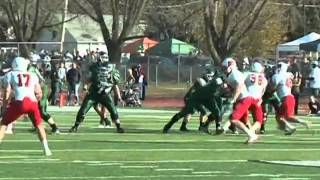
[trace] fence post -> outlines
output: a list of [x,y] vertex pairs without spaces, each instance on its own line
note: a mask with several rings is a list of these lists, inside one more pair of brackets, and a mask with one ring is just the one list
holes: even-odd
[[127,81],[127,65],[125,63],[124,74],[124,79],[126,83]]
[[192,77],[193,72],[193,68],[194,67],[190,66],[190,81],[189,79],[190,85],[194,83],[192,81],[193,75]]
[[17,46],[18,50],[17,48],[18,56],[20,56],[20,43],[18,41]]
[[147,56],[148,60],[147,61],[147,79],[149,82],[150,76],[150,59],[148,54]]
[[156,63],[155,70],[155,74],[156,72],[155,77],[155,85],[157,88],[158,84],[158,63]]
[[178,57],[178,61],[177,66],[178,66],[177,71],[177,84],[180,85],[180,56],[181,58],[180,54]]

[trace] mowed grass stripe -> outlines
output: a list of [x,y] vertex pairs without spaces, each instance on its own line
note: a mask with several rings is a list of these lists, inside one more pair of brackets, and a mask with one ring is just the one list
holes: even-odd
[[[51,151],[56,152],[239,152],[243,151],[252,152],[280,152],[293,151],[297,152],[314,151],[320,151],[320,148],[296,148],[298,149],[290,148],[291,149],[285,148],[274,149],[256,148],[250,148],[226,149],[213,149],[197,148],[191,149],[193,148],[183,149],[176,149],[172,148],[166,149],[162,149],[158,148],[160,149],[55,149]],[[13,153],[20,152],[18,153],[38,152],[42,152],[42,150],[26,149],[12,150],[14,149],[1,149],[0,152]]]
[[[244,142],[244,140],[238,139],[230,140],[232,139],[206,139],[200,140],[202,139],[196,140],[175,140],[167,139],[169,140],[159,139],[148,139],[142,140],[144,139],[137,140],[127,139],[129,140],[123,139],[119,139],[115,140],[108,140],[106,141],[110,143],[115,142],[120,142],[118,143],[124,142],[128,142],[132,143],[136,142],[143,143],[154,143],[152,142],[164,143],[168,142],[169,143],[186,143],[199,142],[197,143],[206,142],[213,142],[217,143],[222,142],[222,143],[227,142]],[[263,143],[279,143],[279,144],[283,143],[287,143],[312,144],[320,144],[320,139],[310,141],[304,140],[296,140],[294,139],[290,140],[286,140],[280,139],[278,140],[264,140],[260,142]],[[20,139],[22,140],[5,140],[6,143],[21,143],[21,142],[25,143],[29,143],[40,142],[36,139],[32,140],[26,140]],[[87,142],[87,140],[64,140],[50,139],[49,142],[59,143],[72,142]]]
[[[269,177],[269,178],[273,177],[278,178],[287,179],[291,177],[297,179],[297,177],[320,177],[320,174],[237,174],[185,174],[177,175],[171,174],[173,175],[149,175],[141,176],[143,175],[121,176],[87,176],[75,177],[69,176],[65,177],[61,176],[51,177],[29,177],[26,179],[33,180],[39,180],[46,179],[50,180],[55,179],[86,179],[84,180],[91,179],[153,179],[164,178],[168,179],[177,178],[202,178],[223,177],[229,177],[242,178],[246,178],[255,177],[253,178],[262,177]],[[0,178],[0,180],[23,180],[26,178],[11,177],[8,177],[4,178]]]

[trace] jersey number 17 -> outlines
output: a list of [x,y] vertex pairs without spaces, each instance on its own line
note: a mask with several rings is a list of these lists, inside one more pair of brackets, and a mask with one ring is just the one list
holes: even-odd
[[27,87],[29,86],[30,78],[30,74],[19,74],[17,75],[18,79],[18,86],[20,87],[24,87],[22,86]]

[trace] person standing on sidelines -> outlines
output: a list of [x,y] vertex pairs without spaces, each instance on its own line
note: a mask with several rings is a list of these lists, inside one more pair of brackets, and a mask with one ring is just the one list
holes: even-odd
[[[48,145],[46,132],[42,124],[42,121],[37,102],[37,99],[41,99],[42,95],[41,87],[37,76],[27,71],[29,63],[29,61],[21,57],[16,57],[12,63],[12,71],[5,75],[5,81],[4,96],[3,101],[4,99],[2,110],[3,118],[0,124],[0,144],[5,136],[5,132],[7,125],[17,120],[22,114],[27,114],[33,117],[33,125],[37,128],[38,132],[38,137],[42,144],[44,153],[47,157],[48,156],[52,155]],[[15,92],[14,93],[14,98],[9,102],[11,93]],[[8,103],[9,103],[9,107],[7,108]]]

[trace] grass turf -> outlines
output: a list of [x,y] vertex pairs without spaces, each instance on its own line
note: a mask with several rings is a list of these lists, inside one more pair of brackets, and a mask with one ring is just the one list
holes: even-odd
[[[127,132],[123,134],[116,134],[114,129],[98,129],[98,116],[91,111],[77,133],[71,134],[67,132],[74,120],[76,112],[53,112],[52,114],[62,130],[62,135],[49,135],[49,144],[53,152],[53,157],[43,157],[40,143],[36,140],[36,135],[28,131],[32,123],[20,120],[16,124],[16,131],[14,135],[8,135],[0,147],[0,180],[31,179],[167,179],[280,179],[320,179],[319,167],[312,167],[320,164],[319,117],[300,117],[312,121],[314,125],[311,131],[300,127],[294,136],[284,136],[282,132],[277,129],[272,116],[267,125],[267,133],[261,136],[259,143],[248,145],[242,143],[247,139],[243,134],[237,135],[228,134],[219,136],[203,134],[197,131],[198,123],[196,114],[188,126],[191,131],[186,133],[178,131],[180,123],[176,124],[168,134],[162,134],[161,131],[163,126],[176,111],[168,110],[128,109],[120,109],[120,114],[122,125]],[[269,161],[298,161],[301,165],[302,161],[312,161],[311,166],[297,166],[281,164],[275,164]]]

